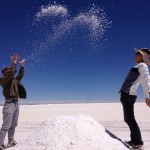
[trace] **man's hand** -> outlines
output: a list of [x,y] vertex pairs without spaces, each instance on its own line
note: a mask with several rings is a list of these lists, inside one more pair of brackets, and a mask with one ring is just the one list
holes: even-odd
[[19,55],[18,54],[14,54],[11,58],[12,62],[16,64],[19,57]]
[[150,98],[146,98],[146,102],[147,106],[149,106],[150,108]]
[[19,62],[22,68],[23,66],[24,68],[24,64],[26,60],[26,59],[23,59],[20,61]]

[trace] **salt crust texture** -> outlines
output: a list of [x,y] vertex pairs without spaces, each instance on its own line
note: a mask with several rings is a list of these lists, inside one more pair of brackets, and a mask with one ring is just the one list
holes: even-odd
[[72,116],[59,116],[47,119],[47,120],[42,123],[40,127],[36,130],[34,134],[30,136],[24,141],[13,148],[10,149],[12,150],[127,150],[127,149],[121,142],[116,139],[112,138],[106,131],[104,127],[95,120],[89,116],[86,116],[82,114],[78,114],[80,115]]

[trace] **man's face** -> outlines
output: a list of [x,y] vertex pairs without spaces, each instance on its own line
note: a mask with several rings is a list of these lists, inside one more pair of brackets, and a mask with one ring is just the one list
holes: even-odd
[[141,53],[137,52],[135,56],[135,59],[134,59],[136,63],[143,62],[143,58]]

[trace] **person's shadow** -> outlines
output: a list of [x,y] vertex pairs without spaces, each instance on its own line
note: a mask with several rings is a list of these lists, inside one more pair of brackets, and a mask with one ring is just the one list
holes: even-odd
[[121,142],[125,147],[130,148],[126,145],[125,144],[120,138],[119,138],[111,132],[109,130],[105,129],[106,131],[105,132],[111,137]]

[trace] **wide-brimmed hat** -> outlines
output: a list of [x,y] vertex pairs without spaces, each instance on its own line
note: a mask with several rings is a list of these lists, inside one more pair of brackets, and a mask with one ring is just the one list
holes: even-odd
[[149,60],[150,54],[150,50],[147,48],[141,48],[140,50],[136,48],[135,47],[135,51],[140,53],[142,56],[144,63],[147,63],[145,64],[150,65],[150,58]]

